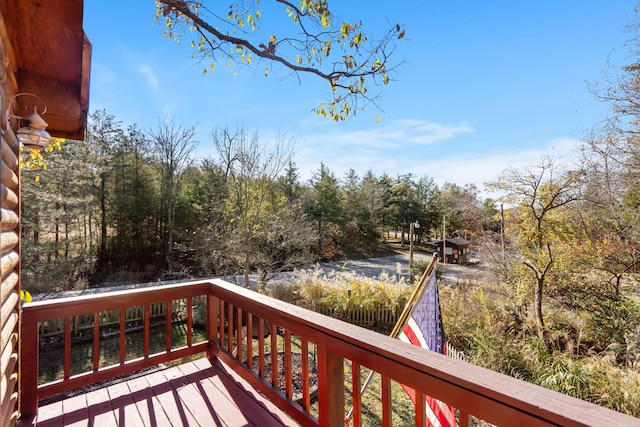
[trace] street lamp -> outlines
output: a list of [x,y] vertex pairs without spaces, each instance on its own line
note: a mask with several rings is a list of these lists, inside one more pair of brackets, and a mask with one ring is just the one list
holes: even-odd
[[409,270],[409,283],[413,283],[412,269],[413,265],[413,249],[414,233],[414,229],[416,228],[420,228],[420,224],[417,220],[414,222],[410,223],[410,249]]

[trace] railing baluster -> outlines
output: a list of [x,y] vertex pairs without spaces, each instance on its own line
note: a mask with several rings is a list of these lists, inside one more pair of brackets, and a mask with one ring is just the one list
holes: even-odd
[[382,416],[383,426],[391,426],[392,412],[391,385],[391,379],[385,375],[381,375],[381,396]]
[[94,312],[93,338],[93,370],[94,372],[98,371],[99,367],[100,355],[100,312]]
[[235,331],[236,353],[236,357],[238,360],[242,360],[242,334],[243,330],[242,319],[242,309],[236,306]]
[[225,304],[223,300],[219,298],[218,302],[219,312],[218,326],[219,332],[219,346],[224,349],[225,339],[225,320],[226,314],[224,308]]
[[310,386],[309,367],[309,363],[308,340],[301,338],[300,340],[302,351],[301,358],[302,356],[302,389],[303,399],[302,403],[305,410],[310,412]]
[[426,400],[424,394],[416,390],[415,393],[416,405],[415,403],[416,412],[416,416],[415,423],[416,427],[426,427]]
[[126,323],[127,309],[123,307],[120,310],[120,319],[119,350],[119,360],[120,364],[124,364],[125,360],[126,352]]
[[187,299],[187,346],[191,348],[193,341],[193,299],[190,295]]
[[207,356],[211,361],[214,357],[214,345],[216,344],[221,345],[222,341],[222,330],[219,326],[219,322],[222,324],[221,316],[223,316],[223,310],[220,310],[221,300],[208,293],[206,297],[206,327],[207,341],[209,342]]
[[260,317],[258,324],[258,369],[260,378],[265,378],[265,354],[264,329],[265,325],[264,324],[264,320]]
[[289,330],[285,330],[284,333],[284,350],[283,348],[284,356],[285,385],[285,390],[287,398],[291,399],[293,395],[292,365],[291,338],[291,333]]
[[70,317],[65,317],[64,322],[64,379],[68,379],[71,374],[71,321]]
[[253,321],[253,317],[251,313],[247,312],[246,339],[246,362],[247,366],[251,369],[252,368],[253,350],[253,324],[252,326]]
[[143,333],[144,337],[143,340],[143,344],[144,358],[148,358],[150,355],[150,324],[151,310],[151,306],[148,302],[144,307],[144,326]]
[[361,427],[362,423],[361,409],[361,372],[360,365],[357,363],[352,361],[352,413],[353,427]]
[[170,352],[172,347],[172,301],[165,301],[164,304],[166,308],[165,311],[165,348],[166,352]]
[[278,362],[277,333],[277,328],[275,324],[271,323],[271,333],[270,337],[271,343],[270,353],[271,365],[271,383],[274,388],[278,388]]
[[234,336],[233,331],[233,325],[234,321],[233,310],[234,306],[230,303],[228,303],[227,319],[227,351],[232,353],[233,347],[233,340]]

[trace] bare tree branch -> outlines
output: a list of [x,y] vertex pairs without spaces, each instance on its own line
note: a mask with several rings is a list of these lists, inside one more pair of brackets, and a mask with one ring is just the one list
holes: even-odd
[[[369,95],[367,88],[374,84],[387,84],[390,80],[389,73],[395,70],[398,65],[390,62],[394,49],[392,42],[405,36],[400,24],[391,26],[380,40],[370,39],[361,29],[361,24],[335,23],[325,0],[313,0],[302,3],[298,6],[287,0],[273,0],[274,4],[283,6],[297,32],[290,33],[287,28],[278,30],[283,34],[266,34],[260,30],[258,24],[263,15],[258,2],[244,2],[232,5],[225,20],[198,2],[187,0],[157,0],[157,19],[164,17],[167,28],[164,35],[178,41],[184,38],[186,28],[199,36],[198,40],[192,40],[191,45],[202,59],[211,58],[210,69],[214,68],[220,57],[243,64],[250,65],[254,56],[283,66],[296,74],[301,73],[313,75],[327,81],[331,87],[333,99],[316,108],[316,113],[335,120],[344,120],[363,108],[360,103],[375,103],[375,96]],[[245,4],[254,5],[254,9],[245,8]],[[211,22],[221,23],[219,27]]]

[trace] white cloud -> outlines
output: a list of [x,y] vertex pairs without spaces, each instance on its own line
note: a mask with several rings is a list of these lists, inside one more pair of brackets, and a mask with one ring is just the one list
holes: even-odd
[[151,67],[147,63],[142,65],[138,66],[137,70],[139,74],[141,74],[146,80],[149,85],[155,89],[157,89],[159,85],[159,81],[158,78]]
[[[469,183],[475,184],[481,190],[485,183],[496,180],[501,172],[508,168],[522,168],[537,164],[543,156],[550,156],[557,160],[561,163],[570,166],[578,160],[578,148],[583,142],[573,138],[560,137],[551,139],[541,144],[536,144],[537,148],[523,148],[519,150],[502,151],[470,152],[453,156],[449,156],[433,159],[426,169],[419,165],[414,165],[409,171],[419,176],[426,174],[434,178],[437,183],[451,182],[462,186]],[[514,148],[519,146],[514,144]]]
[[582,142],[573,138],[555,138],[542,142],[532,142],[527,146],[516,140],[507,146],[497,146],[483,141],[471,126],[465,122],[445,124],[418,120],[400,120],[390,124],[365,130],[341,132],[334,127],[326,126],[320,131],[309,127],[299,133],[295,160],[302,180],[307,180],[323,161],[340,179],[352,168],[362,177],[370,169],[378,176],[384,173],[394,176],[410,173],[417,177],[430,176],[439,184],[451,182],[462,186],[471,183],[482,189],[484,183],[495,180],[504,169],[511,167],[519,168],[537,163],[543,155],[549,155],[568,165],[577,158],[577,148]]
[[408,168],[412,167],[417,159],[424,159],[429,156],[428,151],[436,148],[439,153],[444,143],[448,144],[459,135],[474,132],[473,128],[465,123],[443,123],[413,119],[404,119],[385,124],[375,124],[365,129],[341,131],[345,126],[322,122],[319,126],[307,126],[297,135],[296,160],[302,179],[306,180],[319,168],[320,162],[324,162],[339,179],[352,168],[361,176],[369,170],[379,175],[386,173],[393,176],[409,172]]
[[340,132],[336,126],[325,126],[321,129],[313,129],[314,134],[306,134],[300,137],[302,146],[317,146],[321,144],[325,146],[333,146],[341,150],[346,147],[363,146],[374,148],[389,148],[406,147],[408,143],[422,145],[435,144],[450,140],[460,134],[473,132],[472,128],[466,123],[443,124],[413,119],[397,120],[391,124],[379,125],[374,125],[366,129],[344,132]]

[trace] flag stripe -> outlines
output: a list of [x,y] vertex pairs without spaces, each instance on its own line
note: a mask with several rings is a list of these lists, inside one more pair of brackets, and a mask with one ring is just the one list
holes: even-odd
[[401,331],[407,337],[408,341],[405,341],[417,346],[424,347],[422,348],[430,349],[428,344],[419,326],[411,316]]
[[[404,342],[444,354],[446,350],[438,293],[436,277],[434,268],[410,311],[408,317],[397,338]],[[425,396],[427,405],[425,413],[429,426],[438,427],[452,427],[457,426],[453,407],[430,396]],[[415,391],[407,386],[401,385],[415,405],[416,402]]]
[[456,427],[455,415],[452,407],[430,396],[426,396],[427,405],[427,416],[431,423],[435,427],[439,426],[446,427]]

